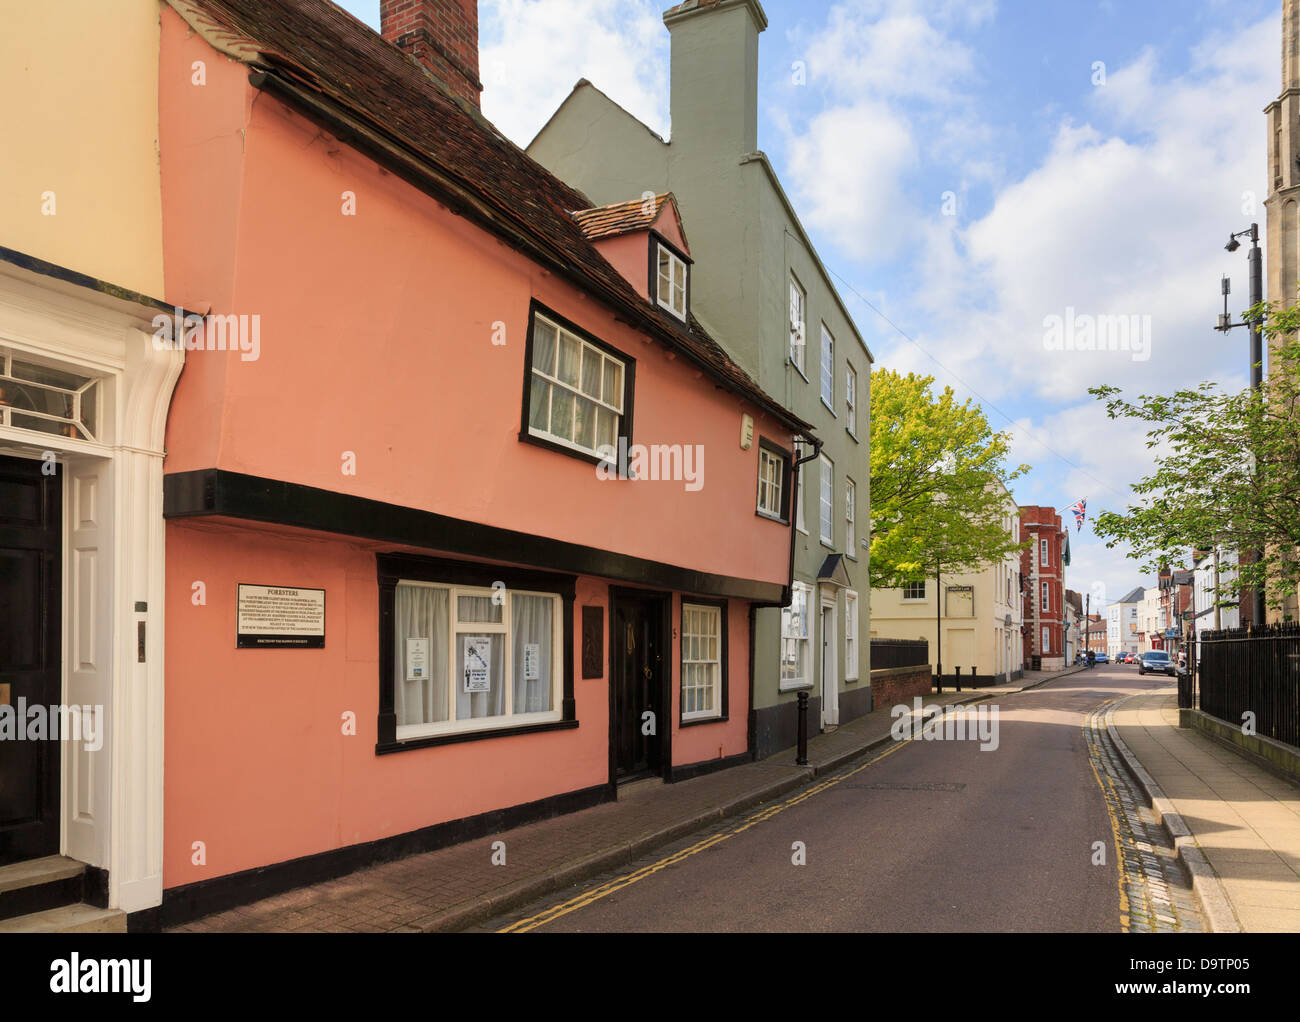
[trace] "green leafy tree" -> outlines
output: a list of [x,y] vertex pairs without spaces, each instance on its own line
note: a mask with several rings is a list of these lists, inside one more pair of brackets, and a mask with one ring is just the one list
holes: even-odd
[[1300,582],[1300,564],[1295,555],[1300,542],[1300,349],[1294,335],[1300,326],[1300,308],[1273,303],[1247,311],[1247,318],[1263,311],[1271,349],[1270,370],[1262,391],[1228,392],[1209,382],[1165,396],[1143,395],[1130,402],[1112,385],[1089,390],[1106,404],[1109,416],[1148,423],[1147,447],[1154,451],[1155,470],[1131,488],[1140,499],[1122,512],[1106,510],[1097,516],[1093,529],[1112,547],[1124,543],[1148,571],[1163,563],[1184,563],[1192,551],[1222,545],[1244,551],[1261,550],[1258,561],[1242,555],[1239,571],[1220,579],[1218,597],[1220,603],[1236,602],[1244,589],[1262,589],[1270,606],[1279,608]]
[[873,588],[888,588],[934,576],[936,569],[952,574],[973,571],[1019,551],[1026,544],[1014,542],[1003,523],[1011,507],[1003,488],[1030,468],[1026,465],[1008,468],[1009,436],[992,430],[982,410],[969,401],[959,403],[950,387],[935,397],[932,377],[878,370],[872,373],[870,474],[871,480],[870,581]]

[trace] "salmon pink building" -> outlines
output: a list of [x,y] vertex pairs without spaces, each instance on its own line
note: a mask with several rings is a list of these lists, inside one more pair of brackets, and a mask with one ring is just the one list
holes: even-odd
[[[621,781],[648,776],[674,781],[751,758],[753,612],[790,603],[792,455],[797,440],[816,448],[807,425],[761,391],[691,315],[689,233],[670,194],[628,195],[628,202],[600,209],[533,162],[485,121],[477,108],[476,46],[451,47],[428,25],[405,26],[389,43],[324,0],[171,0],[162,7],[159,104],[166,301],[183,309],[166,342],[186,349],[166,431],[166,673],[162,925],[381,860],[616,798]],[[473,4],[440,3],[461,36],[474,32]]]

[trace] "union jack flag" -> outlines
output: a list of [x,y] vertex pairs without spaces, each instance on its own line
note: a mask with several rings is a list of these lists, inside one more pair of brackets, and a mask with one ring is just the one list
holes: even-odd
[[1086,497],[1071,506],[1068,510],[1074,513],[1076,520],[1076,531],[1080,530],[1085,519],[1086,515]]

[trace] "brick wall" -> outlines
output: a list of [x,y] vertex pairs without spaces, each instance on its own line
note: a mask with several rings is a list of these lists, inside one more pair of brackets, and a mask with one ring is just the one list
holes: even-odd
[[381,0],[381,36],[416,59],[455,94],[477,105],[482,88],[479,78],[478,0]]
[[929,694],[933,689],[933,669],[932,664],[912,667],[890,668],[871,671],[871,682],[874,709],[886,709],[901,704],[910,705],[914,697]]

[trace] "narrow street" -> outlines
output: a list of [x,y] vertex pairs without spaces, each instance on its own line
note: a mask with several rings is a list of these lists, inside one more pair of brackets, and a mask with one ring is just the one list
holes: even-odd
[[[727,820],[619,870],[476,928],[475,932],[778,931],[1115,931],[1202,928],[1184,873],[1144,823],[1146,814],[1105,738],[1089,724],[1097,710],[1119,697],[1168,684],[1164,676],[1138,676],[1134,667],[1097,667],[999,701],[998,747],[981,752],[979,741],[911,741],[885,748],[740,819]],[[1093,865],[1098,842],[1105,851],[1104,865]],[[796,866],[798,842],[807,862]],[[1117,856],[1117,834],[1126,854]]]

